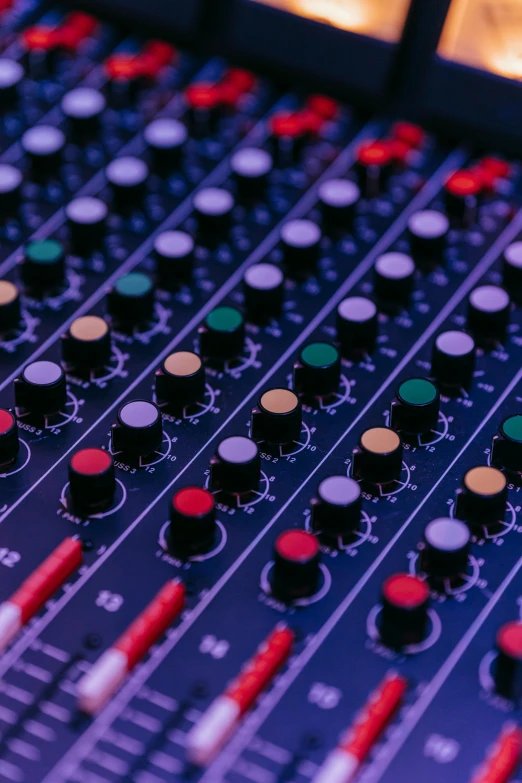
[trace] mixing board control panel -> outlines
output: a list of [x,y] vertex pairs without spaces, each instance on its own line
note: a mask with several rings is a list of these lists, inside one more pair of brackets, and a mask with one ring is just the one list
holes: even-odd
[[289,92],[264,75],[156,38],[130,34],[83,11],[40,11],[36,5],[3,3],[0,49],[0,781],[19,783],[326,783],[423,781],[427,783],[514,783],[522,757],[522,591],[522,543],[522,174],[520,162],[490,150],[453,145],[401,117],[362,116],[355,107],[303,88]]

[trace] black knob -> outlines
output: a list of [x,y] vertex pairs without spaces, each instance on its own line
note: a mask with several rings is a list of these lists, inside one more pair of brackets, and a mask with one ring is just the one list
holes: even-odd
[[290,602],[312,596],[317,591],[320,574],[320,544],[314,535],[302,530],[294,529],[285,531],[278,536],[275,542],[273,555],[274,563],[271,575],[271,590],[274,596],[283,602]]
[[493,465],[500,469],[503,469],[513,473],[518,473],[522,472],[522,415],[515,414],[504,419],[499,428],[498,433],[494,435],[492,440],[491,459]]
[[107,302],[109,314],[114,321],[124,329],[130,329],[151,319],[154,312],[154,303],[155,299],[153,281],[149,276],[138,272],[132,272],[118,279],[109,293]]
[[252,411],[251,426],[251,434],[254,439],[281,445],[299,440],[302,426],[302,407],[299,398],[295,392],[284,388],[274,388],[264,392],[260,397],[258,404]]
[[522,302],[522,241],[511,243],[504,251],[503,256],[503,285],[510,294],[514,301],[518,303]]
[[468,559],[471,543],[471,534],[468,526],[458,519],[446,518],[437,518],[428,523],[424,531],[423,542],[423,547],[421,555],[421,569],[435,580],[440,581],[448,580],[452,582],[457,582],[467,573]]
[[441,212],[430,209],[414,213],[408,220],[408,230],[411,253],[416,263],[419,268],[429,270],[443,263],[450,223],[446,215]]
[[14,216],[18,211],[20,204],[23,176],[21,171],[13,166],[8,164],[0,164],[0,220],[4,221],[8,218]]
[[98,249],[103,243],[105,234],[108,211],[107,205],[101,199],[90,197],[79,197],[70,202],[65,209],[70,237],[71,251],[82,257],[89,256],[93,250]]
[[461,170],[453,173],[447,180],[445,186],[445,204],[447,213],[450,218],[457,223],[469,226],[476,222],[478,211],[478,202],[480,193],[482,189],[482,181],[480,177],[477,173],[467,170]]
[[20,297],[18,289],[15,284],[7,280],[0,280],[0,334],[7,332],[16,328],[20,322],[21,318],[21,312]]
[[246,147],[235,152],[231,159],[231,168],[240,196],[247,198],[253,198],[262,196],[268,183],[269,176],[273,168],[273,160],[271,155],[264,149]]
[[273,114],[269,121],[270,131],[270,142],[279,168],[285,168],[299,161],[304,145],[306,141],[307,133],[303,123],[301,114],[297,112],[287,112],[284,111]]
[[115,470],[111,455],[106,451],[100,448],[85,448],[75,453],[70,460],[68,469],[69,483],[67,496],[73,512],[82,516],[89,516],[103,511],[109,508],[113,503],[116,487]]
[[377,308],[374,302],[368,298],[357,296],[353,296],[345,299],[338,305],[336,315],[337,338],[345,355],[352,357],[359,357],[365,354],[370,354],[374,349],[379,329]]
[[324,342],[313,342],[301,349],[298,360],[293,366],[294,389],[299,393],[316,396],[325,396],[333,393],[338,390],[341,373],[341,358],[338,350],[334,345]]
[[111,436],[113,453],[123,452],[134,457],[144,457],[160,449],[163,436],[161,415],[159,409],[154,403],[144,400],[135,400],[126,403],[120,407],[117,416],[117,421],[112,426]]
[[263,323],[272,318],[278,318],[281,313],[284,297],[284,275],[281,269],[273,264],[265,263],[259,263],[249,267],[244,274],[243,285],[245,308],[250,320]]
[[194,257],[194,241],[190,235],[181,231],[166,231],[159,234],[154,241],[154,255],[159,285],[163,288],[169,290],[176,290],[183,283],[189,282],[192,276]]
[[433,345],[431,364],[431,371],[440,386],[457,389],[468,389],[471,385],[475,367],[476,353],[476,346],[473,337],[464,331],[454,330],[449,330],[438,335]]
[[24,247],[24,259],[20,269],[20,276],[25,287],[36,294],[41,294],[49,290],[63,286],[65,277],[65,256],[64,249],[61,243],[54,239],[31,240]]
[[395,400],[391,402],[390,419],[390,425],[393,429],[414,434],[421,434],[437,428],[440,403],[440,394],[434,383],[427,378],[411,378],[401,383],[397,389]]
[[382,642],[392,649],[400,650],[409,645],[420,643],[426,636],[429,602],[430,597],[428,585],[420,578],[404,573],[397,573],[387,578],[383,584],[381,596],[382,611],[380,617],[379,629]]
[[87,138],[95,135],[100,125],[100,119],[106,107],[106,100],[102,93],[94,89],[86,87],[79,87],[65,94],[61,102],[61,108],[64,114],[67,119],[73,134],[76,138],[81,139]]
[[461,486],[456,493],[456,503],[455,512],[457,517],[465,521],[472,528],[485,528],[489,530],[494,530],[502,523],[505,517],[508,492],[506,479],[503,473],[496,468],[487,466],[479,466],[466,471]]
[[199,231],[206,235],[223,235],[229,230],[232,220],[232,215],[235,204],[234,198],[230,192],[222,188],[209,187],[199,190],[193,197],[193,204],[197,220]]
[[65,375],[60,365],[50,361],[40,360],[28,364],[14,383],[15,401],[17,409],[21,409],[28,412],[45,416],[57,413],[63,410],[67,399],[67,391]]
[[111,336],[109,327],[106,321],[99,316],[89,315],[79,317],[72,322],[67,333],[62,336],[62,357],[64,362],[68,367],[84,371],[92,371],[108,365],[111,357]]
[[496,692],[505,698],[519,701],[522,697],[522,623],[518,620],[506,623],[497,631],[496,640],[497,656],[493,666],[493,674]]
[[226,438],[219,443],[210,462],[210,481],[212,490],[220,490],[234,494],[244,494],[257,490],[259,484],[261,467],[259,449],[254,441],[244,436],[232,436]]
[[203,488],[195,486],[189,486],[176,491],[172,498],[170,506],[170,522],[167,537],[167,543],[173,553],[187,556],[199,554],[209,550],[214,542],[216,530],[216,517],[215,502],[212,493]]
[[167,118],[160,118],[149,123],[144,129],[144,139],[150,151],[154,168],[161,174],[169,173],[180,165],[183,149],[188,139],[188,132],[186,126],[177,119]]
[[11,411],[4,409],[0,409],[0,469],[4,469],[15,461],[19,451],[19,440],[17,423],[14,415]]
[[385,140],[380,141],[371,141],[363,143],[358,149],[355,169],[357,173],[360,187],[363,194],[366,198],[373,198],[379,196],[386,188],[388,180],[393,170],[393,152],[391,144]]
[[50,125],[38,125],[26,131],[21,138],[21,144],[25,154],[28,156],[33,170],[36,175],[54,176],[58,176],[62,155],[66,141],[64,133],[58,128]]
[[112,191],[116,208],[127,208],[139,206],[145,195],[149,171],[145,162],[139,158],[128,156],[123,156],[112,161],[106,166],[105,174]]
[[160,404],[164,403],[175,409],[181,409],[202,399],[205,393],[205,370],[201,359],[196,353],[188,351],[177,351],[167,356],[162,363],[160,368],[156,373],[155,380],[156,396]]
[[398,252],[389,252],[380,256],[375,263],[374,270],[374,293],[384,308],[394,310],[408,305],[413,291],[414,283],[415,265],[413,259],[408,255]]
[[313,273],[317,265],[319,257],[321,237],[321,232],[318,226],[312,221],[303,219],[289,220],[281,229],[281,239],[283,251],[283,260],[290,274],[294,277],[301,278]]
[[403,444],[399,436],[393,429],[386,427],[374,427],[366,430],[360,436],[358,445],[353,452],[353,473],[355,477],[372,483],[381,484],[389,483],[399,479],[402,469]]
[[470,332],[482,343],[501,341],[505,338],[506,332],[510,319],[511,303],[509,295],[505,289],[494,285],[483,285],[476,288],[470,293],[468,301],[467,326]]
[[319,200],[323,216],[324,224],[327,229],[337,229],[345,233],[351,231],[356,212],[356,208],[361,196],[359,187],[353,181],[341,179],[331,179],[321,184],[318,191]]
[[18,99],[19,88],[24,79],[24,68],[16,61],[3,56],[0,60],[0,112],[4,112],[15,107]]
[[339,475],[327,477],[319,485],[316,496],[311,502],[311,518],[313,531],[337,542],[340,538],[342,542],[351,540],[359,529],[362,504],[362,497],[360,485],[353,479],[346,476]]
[[244,346],[245,334],[244,318],[241,312],[235,308],[227,306],[219,306],[208,313],[198,331],[201,355],[205,357],[223,360],[231,359],[241,354]]

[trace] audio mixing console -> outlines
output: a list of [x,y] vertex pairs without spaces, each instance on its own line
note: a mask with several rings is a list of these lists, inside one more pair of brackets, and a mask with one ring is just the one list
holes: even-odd
[[522,501],[522,169],[516,157],[447,140],[399,116],[366,115],[344,101],[302,86],[289,90],[277,80],[227,60],[74,9],[45,9],[37,3],[0,1],[0,779],[21,783],[351,783],[514,783],[522,757]]

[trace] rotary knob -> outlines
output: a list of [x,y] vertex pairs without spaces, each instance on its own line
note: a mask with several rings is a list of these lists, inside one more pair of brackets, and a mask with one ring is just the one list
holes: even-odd
[[482,189],[482,181],[479,174],[468,170],[461,170],[453,173],[447,180],[445,186],[445,203],[447,214],[456,222],[468,226],[472,225],[476,221],[478,212],[478,201],[480,193]]
[[0,220],[4,221],[9,218],[16,215],[20,207],[21,193],[23,178],[22,171],[9,164],[0,164]]
[[410,645],[420,643],[426,636],[428,617],[428,611],[430,598],[428,585],[418,577],[403,573],[396,573],[386,579],[382,586],[381,599],[382,610],[380,617],[379,630],[381,639],[384,644],[392,649],[401,650]]
[[504,251],[503,256],[503,286],[510,294],[514,301],[518,303],[522,302],[522,241],[511,243]]
[[318,226],[310,220],[298,219],[286,222],[281,229],[281,238],[283,253],[283,261],[290,274],[294,277],[301,278],[313,273],[318,263],[321,239],[321,232]]
[[265,263],[251,265],[246,271],[243,280],[243,289],[246,312],[252,321],[262,323],[267,321],[271,318],[278,318],[281,313],[284,297],[284,275],[281,269],[273,264]]
[[402,466],[403,445],[399,436],[393,429],[386,427],[374,427],[366,430],[360,436],[358,445],[353,451],[353,473],[355,477],[376,484],[385,484],[398,480],[401,474]]
[[497,656],[493,666],[493,674],[496,692],[505,698],[513,700],[518,702],[522,697],[522,623],[518,620],[506,623],[497,631],[496,640]]
[[500,469],[503,469],[513,473],[518,473],[522,472],[522,415],[516,414],[504,419],[499,428],[498,433],[493,436],[491,454],[491,460],[493,465]]
[[443,264],[450,224],[449,220],[444,213],[434,210],[424,210],[412,214],[408,221],[408,230],[411,253],[418,267],[428,270]]
[[21,139],[21,145],[30,162],[34,173],[38,176],[56,176],[59,170],[66,141],[64,133],[60,129],[50,125],[39,125],[26,130]]
[[198,330],[200,349],[202,356],[214,359],[225,360],[232,359],[243,352],[245,336],[245,327],[242,313],[235,308],[227,306],[219,306],[208,313]]
[[505,338],[506,332],[510,319],[511,303],[509,295],[505,289],[494,285],[484,285],[476,288],[469,295],[468,303],[467,324],[469,331],[479,340],[484,343],[501,341]]
[[103,243],[105,235],[108,212],[107,206],[101,199],[90,197],[80,197],[73,200],[66,206],[65,211],[70,238],[71,250],[81,257],[88,257],[94,249],[98,249]]
[[369,141],[362,144],[358,149],[356,163],[356,169],[358,176],[360,188],[366,198],[371,198],[379,196],[386,188],[387,183],[393,169],[393,152],[392,145],[383,139],[382,141]]
[[336,542],[340,540],[343,542],[352,540],[359,529],[362,505],[362,495],[360,485],[354,479],[340,475],[327,477],[319,484],[316,495],[311,501],[311,523],[314,531]]
[[62,357],[65,364],[69,367],[85,371],[91,371],[104,367],[109,363],[111,356],[111,335],[109,327],[105,320],[98,316],[91,315],[80,317],[74,320],[66,334],[62,336]]
[[138,158],[130,156],[124,156],[113,160],[105,167],[105,174],[113,195],[116,208],[125,209],[139,206],[145,195],[149,171],[148,167],[144,161]]
[[25,76],[23,67],[17,61],[3,56],[0,60],[0,114],[15,107],[18,99],[19,89],[23,81]]
[[159,234],[154,241],[154,254],[159,285],[163,288],[172,291],[178,289],[180,284],[189,282],[192,276],[194,257],[194,241],[190,235],[181,231],[166,231]]
[[68,476],[69,480],[68,495],[73,513],[83,516],[88,516],[102,512],[109,508],[113,503],[116,487],[115,471],[112,456],[101,448],[86,448],[76,452],[71,458],[68,468]]
[[13,283],[7,280],[0,280],[0,334],[8,332],[16,328],[20,322],[21,318],[21,314],[20,295],[17,286]]
[[155,376],[156,397],[160,403],[168,405],[174,409],[181,409],[202,399],[205,393],[205,370],[201,359],[196,353],[188,351],[178,351],[170,354],[165,358]]
[[434,342],[432,351],[431,370],[433,375],[441,386],[448,388],[461,389],[468,389],[471,385],[475,368],[476,352],[476,346],[473,337],[464,331],[450,330],[438,335]]
[[379,329],[377,308],[374,302],[368,298],[357,296],[352,296],[341,301],[337,308],[336,319],[337,338],[345,355],[353,357],[359,357],[365,354],[370,354],[374,349]]
[[14,380],[15,403],[17,408],[31,413],[45,416],[57,413],[64,409],[67,397],[67,391],[65,375],[60,365],[50,361],[41,360],[30,363],[26,366],[19,377]]
[[120,326],[125,329],[130,330],[142,323],[149,321],[153,316],[155,299],[153,281],[149,276],[138,272],[132,272],[118,279],[109,293],[107,301],[108,311],[112,319]]
[[173,553],[188,556],[200,554],[209,550],[214,542],[216,530],[216,515],[215,502],[212,493],[203,488],[195,486],[188,486],[175,492],[170,503],[170,521],[167,536],[167,544]]
[[0,409],[0,469],[4,469],[16,460],[19,450],[19,441],[18,428],[15,416],[11,411],[4,409]]
[[254,439],[281,445],[299,440],[302,426],[302,407],[299,398],[295,392],[284,388],[273,388],[263,393],[260,397],[257,406],[252,410],[251,427],[251,434]]
[[30,291],[39,294],[63,285],[65,277],[65,256],[64,249],[61,243],[54,239],[31,240],[24,247],[24,260],[20,267],[20,273],[23,284]]
[[271,591],[275,597],[286,603],[306,598],[317,592],[320,574],[320,547],[317,538],[312,534],[302,530],[295,529],[285,531],[278,536],[274,544],[273,559],[274,563],[271,576]]
[[375,295],[384,308],[394,310],[398,308],[407,306],[410,300],[414,286],[415,265],[413,259],[408,255],[398,252],[389,252],[380,256],[375,263],[374,270],[374,291]]
[[318,191],[318,195],[325,226],[329,229],[337,229],[345,233],[351,232],[358,202],[361,196],[359,187],[353,181],[341,179],[331,179],[321,184]]
[[83,140],[94,136],[99,129],[101,117],[106,107],[106,100],[102,93],[92,88],[86,87],[79,87],[66,93],[61,102],[61,108],[67,120],[72,133],[78,140]]
[[231,164],[232,173],[236,182],[238,191],[240,196],[247,199],[261,197],[266,189],[273,166],[273,158],[266,150],[259,148],[253,148],[247,147],[237,151],[231,158]]
[[485,528],[489,530],[495,529],[505,518],[507,498],[507,481],[503,473],[496,468],[487,466],[479,466],[466,471],[461,486],[457,491],[455,512],[457,517],[467,522],[471,528]]
[[391,402],[390,419],[390,425],[393,429],[419,435],[436,429],[438,421],[440,402],[440,394],[434,383],[427,378],[411,378],[401,383],[397,389],[395,400]]
[[224,439],[218,445],[215,453],[210,462],[210,482],[212,490],[221,490],[228,493],[237,494],[245,494],[257,490],[259,485],[261,468],[259,449],[254,441],[244,436],[232,436]]
[[117,421],[112,425],[111,436],[112,453],[118,453],[122,452],[136,458],[144,457],[160,449],[163,436],[161,414],[158,407],[153,403],[145,400],[135,400],[126,403],[120,407],[117,416]]
[[188,139],[188,132],[186,126],[177,119],[167,118],[161,118],[153,121],[146,126],[144,132],[144,139],[150,151],[153,165],[155,170],[162,174],[169,173],[174,169],[179,167],[185,145]]
[[324,342],[315,342],[307,345],[300,352],[298,361],[294,365],[293,370],[294,388],[298,393],[315,396],[327,396],[338,390],[341,376],[341,358],[338,350],[334,345]]
[[471,543],[471,535],[469,527],[463,522],[457,519],[447,518],[438,518],[429,522],[424,531],[423,542],[423,547],[421,555],[421,569],[436,581],[448,580],[452,583],[459,581],[466,572],[468,565],[468,559]]
[[217,236],[226,234],[231,226],[232,219],[232,215],[235,205],[234,198],[230,192],[222,188],[209,187],[199,190],[193,197],[193,203],[199,230],[202,234],[209,236]]

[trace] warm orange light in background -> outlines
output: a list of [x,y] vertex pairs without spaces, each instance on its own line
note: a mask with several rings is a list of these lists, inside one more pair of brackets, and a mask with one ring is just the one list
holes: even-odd
[[522,0],[453,0],[438,48],[438,53],[447,59],[514,79],[522,79]]
[[336,27],[383,40],[393,42],[398,41],[401,36],[410,2],[410,0],[256,0],[271,6]]

